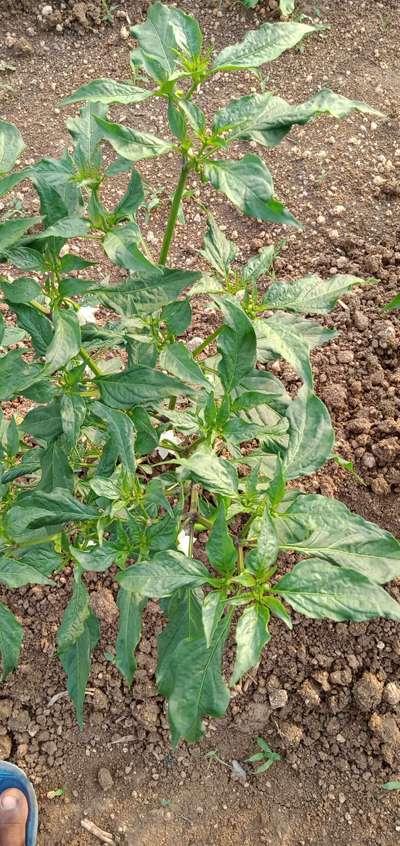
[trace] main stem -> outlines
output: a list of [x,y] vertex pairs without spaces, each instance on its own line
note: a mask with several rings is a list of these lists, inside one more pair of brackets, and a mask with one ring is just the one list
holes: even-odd
[[186,183],[190,170],[190,166],[184,159],[180,176],[173,200],[168,220],[165,234],[160,255],[159,264],[163,267],[166,263],[174,233],[180,206]]

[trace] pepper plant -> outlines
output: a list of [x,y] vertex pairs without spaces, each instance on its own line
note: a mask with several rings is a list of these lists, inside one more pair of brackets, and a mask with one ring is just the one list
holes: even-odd
[[[22,180],[30,180],[41,202],[38,216],[8,216],[0,223],[1,289],[14,323],[1,322],[0,400],[26,400],[31,408],[1,417],[1,530],[0,582],[12,605],[12,590],[28,585],[57,586],[57,573],[72,563],[71,597],[57,634],[57,649],[81,726],[91,655],[99,640],[99,625],[91,606],[84,573],[111,573],[118,586],[119,625],[113,660],[129,684],[133,682],[143,612],[149,599],[159,600],[167,621],[158,642],[157,684],[167,701],[173,743],[200,739],[204,715],[223,716],[229,701],[229,690],[220,667],[230,631],[236,637],[236,655],[230,682],[233,686],[257,662],[270,638],[271,616],[292,628],[290,609],[315,619],[366,620],[378,616],[400,621],[400,606],[382,586],[400,574],[400,544],[392,535],[349,511],[342,502],[303,491],[298,481],[322,467],[332,454],[334,434],[327,409],[314,391],[309,351],[335,334],[304,315],[324,314],[361,279],[346,275],[279,282],[271,275],[272,248],[265,248],[242,266],[229,239],[210,215],[197,271],[168,267],[169,250],[192,175],[224,194],[243,213],[265,221],[298,225],[290,211],[274,196],[272,176],[261,158],[252,151],[238,159],[225,156],[232,141],[253,141],[267,150],[281,142],[294,124],[304,124],[323,112],[340,118],[354,109],[370,113],[369,107],[325,90],[296,106],[268,92],[241,97],[220,108],[210,124],[196,98],[202,83],[217,74],[256,69],[316,30],[301,23],[266,24],[212,59],[196,20],[175,8],[156,3],[149,10],[147,20],[132,31],[139,45],[132,54],[133,81],[96,80],[81,87],[63,103],[86,102],[79,115],[66,121],[73,145],[60,159],[47,158],[21,170],[14,167],[25,146],[16,126],[0,122],[0,195],[4,196]],[[172,152],[182,164],[158,261],[150,253],[139,225],[145,195],[136,162]],[[109,120],[109,105],[138,103],[155,96],[167,108],[171,137],[165,138]],[[4,600],[0,605],[0,649],[4,679],[18,664],[24,629]],[[193,350],[188,342],[193,311],[200,295],[209,304],[210,334]],[[303,385],[291,396],[269,367],[279,357],[292,365]],[[104,203],[104,184],[128,172],[127,192],[113,209]],[[119,272],[116,284],[105,283],[92,257],[101,249]],[[288,570],[285,553],[296,553],[299,562]],[[105,306],[104,319],[96,321],[97,306]],[[263,296],[260,282],[267,273],[269,282]]]

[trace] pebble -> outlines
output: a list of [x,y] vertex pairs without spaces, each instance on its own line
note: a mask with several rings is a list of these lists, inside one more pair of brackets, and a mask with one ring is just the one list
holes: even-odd
[[368,711],[372,710],[381,703],[383,691],[383,683],[379,680],[377,676],[370,672],[365,672],[359,681],[353,686],[353,696],[360,710],[364,711]]
[[356,309],[354,313],[353,320],[354,324],[359,331],[364,331],[368,328],[369,324],[369,318],[365,313],[358,309]]
[[286,690],[282,689],[276,689],[269,692],[269,701],[272,709],[276,710],[285,707],[288,701],[288,694]]
[[106,792],[110,790],[114,786],[114,781],[111,773],[109,769],[103,767],[99,769],[97,776],[99,784],[103,791]]
[[395,706],[400,703],[400,685],[395,682],[389,682],[385,687],[383,697],[384,701],[390,705]]

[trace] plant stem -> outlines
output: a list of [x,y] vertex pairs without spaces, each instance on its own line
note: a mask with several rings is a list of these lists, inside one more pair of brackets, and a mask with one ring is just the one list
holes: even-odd
[[100,369],[85,349],[81,345],[79,352],[80,356],[90,369],[96,376],[103,376],[102,372]]
[[192,355],[195,357],[199,356],[203,350],[207,348],[219,335],[224,327],[220,326],[214,332],[207,336],[203,342],[193,351]]
[[166,262],[173,237],[182,198],[187,180],[190,170],[190,165],[183,159],[182,169],[176,190],[174,195],[166,229],[160,255],[159,264],[163,266],[167,263]]

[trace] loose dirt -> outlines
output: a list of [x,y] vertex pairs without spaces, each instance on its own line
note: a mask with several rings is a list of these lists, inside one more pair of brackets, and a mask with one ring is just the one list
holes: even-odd
[[[65,692],[65,679],[54,656],[56,630],[70,591],[68,573],[61,575],[56,589],[21,590],[6,598],[27,626],[22,667],[0,690],[0,754],[27,768],[38,788],[42,818],[39,845],[85,846],[97,842],[80,825],[85,817],[113,834],[114,842],[140,846],[264,844],[330,846],[395,846],[400,832],[400,793],[384,793],[381,784],[400,775],[400,628],[391,622],[339,625],[297,619],[292,634],[278,624],[256,675],[248,675],[235,692],[226,718],[208,723],[205,741],[196,748],[169,749],[165,708],[155,689],[156,638],[164,620],[155,604],[147,612],[136,683],[130,693],[103,654],[113,647],[117,614],[113,577],[89,582],[103,631],[88,690],[85,730],[79,733]],[[332,27],[307,41],[303,52],[293,51],[268,67],[268,86],[292,102],[301,101],[323,86],[365,101],[386,113],[386,120],[356,115],[340,123],[326,119],[293,131],[286,142],[265,157],[275,177],[276,192],[303,223],[304,232],[294,233],[242,218],[223,199],[205,192],[201,194],[238,247],[242,262],[266,244],[286,239],[276,266],[280,278],[343,272],[375,277],[379,283],[357,289],[324,322],[341,333],[335,341],[314,354],[315,386],[330,408],[337,431],[337,452],[355,465],[364,485],[332,463],[310,483],[314,491],[343,498],[348,506],[400,536],[400,402],[399,319],[382,307],[400,289],[399,168],[400,57],[398,47],[399,3],[321,1],[319,5],[300,3],[300,11]],[[2,62],[15,68],[0,70],[0,116],[17,123],[28,145],[22,164],[44,155],[59,156],[66,141],[64,118],[73,110],[59,110],[58,101],[88,79],[104,76],[127,79],[131,40],[126,38],[126,26],[142,18],[148,3],[124,2],[114,12],[112,25],[104,24],[104,3],[53,2],[51,14],[43,15],[43,2],[1,0],[0,41]],[[273,15],[270,2],[247,14],[239,5],[192,1],[180,5],[198,16],[207,35],[219,50]],[[150,243],[160,244],[165,209],[177,174],[173,159],[140,168],[145,179],[160,192],[160,203],[147,227]],[[187,206],[188,229],[178,231],[170,261],[191,268],[195,263],[204,222],[195,203]],[[250,74],[217,79],[202,92],[202,105],[209,114],[228,99],[250,91],[256,82]],[[161,135],[167,123],[155,102],[115,111],[115,116]],[[256,750],[256,735],[262,735],[284,759],[263,776],[255,777],[245,759]],[[28,185],[13,197],[30,213],[34,200]],[[204,337],[209,317],[198,308],[193,333]],[[280,370],[290,390],[298,385],[295,374],[284,364]],[[235,759],[246,769],[246,778],[238,781],[231,768]],[[110,202],[122,191],[119,183],[109,190]],[[60,788],[64,794],[50,799],[47,794]]]

